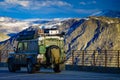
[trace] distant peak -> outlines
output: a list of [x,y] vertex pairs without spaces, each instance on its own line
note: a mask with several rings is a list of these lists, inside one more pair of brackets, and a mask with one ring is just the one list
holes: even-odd
[[100,10],[102,11],[97,11],[99,12],[94,13],[91,15],[89,16],[103,16],[115,18],[120,18],[120,11],[110,10]]

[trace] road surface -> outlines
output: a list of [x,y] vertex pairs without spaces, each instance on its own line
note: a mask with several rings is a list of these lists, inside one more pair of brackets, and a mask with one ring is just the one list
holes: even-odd
[[116,74],[102,73],[89,72],[75,71],[63,71],[60,73],[54,73],[52,70],[48,69],[43,69],[40,71],[36,73],[32,74],[28,74],[26,68],[22,68],[21,71],[20,71],[13,73],[9,72],[7,68],[0,67],[0,80],[120,80],[120,74]]

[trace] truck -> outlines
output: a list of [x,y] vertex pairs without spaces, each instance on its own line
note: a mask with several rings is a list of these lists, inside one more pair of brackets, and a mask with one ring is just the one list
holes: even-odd
[[[10,52],[8,58],[7,63],[8,61],[8,70],[11,72],[16,72],[17,70],[21,70],[21,67],[27,67],[27,72],[30,73],[34,73],[38,71],[43,67],[44,68],[52,68],[54,72],[61,72],[64,68],[65,55],[64,51],[64,47],[63,34],[59,34],[57,30],[55,29],[47,29],[43,31],[39,30],[39,32],[37,29],[37,37],[35,37],[36,35],[36,31],[30,32],[29,30],[29,33],[27,32],[28,35],[24,35],[22,32],[22,36],[20,36],[17,40],[17,45],[14,50],[14,52]],[[41,43],[43,45],[44,45],[46,51],[45,52],[43,59],[43,61],[40,61],[39,57],[40,55],[40,53],[39,53],[41,49],[40,48]]]

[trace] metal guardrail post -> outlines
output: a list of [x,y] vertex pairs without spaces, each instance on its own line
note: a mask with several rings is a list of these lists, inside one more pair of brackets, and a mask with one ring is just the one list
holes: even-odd
[[119,60],[119,58],[120,54],[118,49],[118,59],[117,57],[118,63],[118,69],[120,67]]
[[72,52],[72,65],[74,65],[74,50],[70,51]]
[[107,67],[107,50],[105,50],[105,67]]
[[96,58],[95,57],[96,51],[94,49],[93,60],[93,66],[96,66],[95,60]]
[[84,49],[82,52],[82,66],[84,66]]
[[0,63],[1,61],[1,49],[0,51]]

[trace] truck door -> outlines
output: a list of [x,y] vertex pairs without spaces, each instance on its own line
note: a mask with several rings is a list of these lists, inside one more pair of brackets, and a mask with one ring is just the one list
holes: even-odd
[[26,64],[27,62],[28,50],[28,42],[23,42],[23,52],[21,58],[22,64]]
[[17,46],[17,51],[16,52],[15,59],[17,64],[21,64],[21,58],[22,54],[21,56],[23,48],[23,43],[21,42],[19,42]]
[[[27,42],[19,42],[18,45],[16,58],[18,61],[16,61],[20,64],[24,64],[22,65],[26,64],[26,60],[27,52]],[[18,57],[18,58],[17,59],[17,57]]]
[[21,64],[25,65],[27,62],[26,58],[27,60],[27,42],[22,42],[22,47],[20,60],[21,62]]

